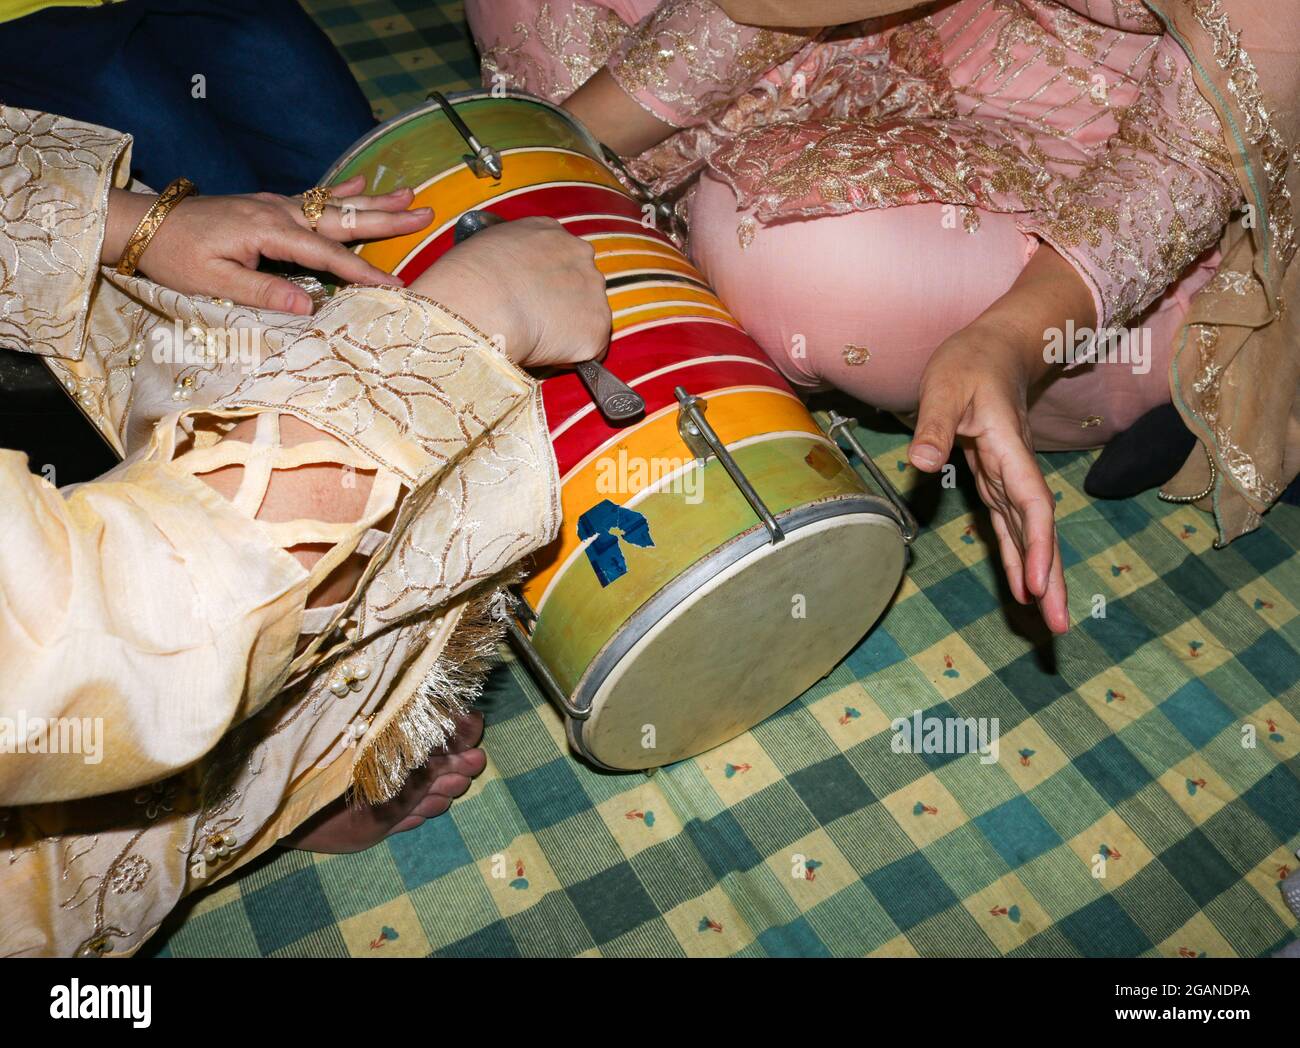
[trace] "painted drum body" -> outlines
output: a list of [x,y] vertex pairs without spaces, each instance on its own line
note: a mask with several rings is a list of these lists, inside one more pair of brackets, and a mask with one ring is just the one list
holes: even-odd
[[[434,207],[434,226],[418,234],[362,246],[359,254],[409,282],[452,246],[454,223],[466,209],[486,209],[507,219],[547,214],[593,244],[613,312],[613,335],[605,366],[646,399],[645,417],[618,429],[606,423],[575,374],[567,371],[542,381],[543,399],[562,484],[563,524],[558,540],[539,554],[521,593],[536,615],[530,640],[567,700],[568,736],[577,750],[598,765],[619,769],[651,768],[703,752],[741,733],[775,712],[829,671],[874,624],[901,581],[907,555],[898,520],[887,502],[870,494],[863,480],[672,240],[642,220],[647,212],[604,164],[598,144],[566,114],[540,99],[482,93],[457,97],[454,108],[480,141],[501,154],[502,178],[481,177],[466,163],[467,144],[435,102],[399,117],[359,141],[325,177],[328,184],[363,174],[372,193],[408,184],[417,190],[415,204]],[[717,457],[698,461],[680,434],[677,386],[705,401],[705,418],[782,528],[784,538],[776,543]]]

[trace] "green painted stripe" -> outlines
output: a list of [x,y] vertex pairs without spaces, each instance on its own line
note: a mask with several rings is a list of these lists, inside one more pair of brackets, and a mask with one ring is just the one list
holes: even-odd
[[[386,172],[377,185],[368,185],[367,192],[385,192],[402,185],[415,186],[461,163],[468,149],[465,142],[441,113],[435,110],[397,126],[346,158],[335,183],[365,172],[368,178],[382,163]],[[544,106],[519,99],[479,99],[457,104],[456,109],[480,141],[498,151],[526,147],[555,147],[575,151],[599,160],[577,130],[560,114]]]
[[[661,588],[722,545],[755,526],[758,518],[715,458],[704,467],[701,488],[705,501],[689,503],[685,492],[663,491],[650,496],[634,508],[646,517],[655,546],[647,549],[621,543],[628,567],[627,573],[602,588],[584,554],[574,561],[560,577],[542,611],[532,640],[566,691],[571,692],[596,655],[634,612]],[[731,453],[774,515],[836,496],[860,496],[867,492],[859,475],[825,444],[810,435],[784,437],[735,449]],[[818,465],[831,474],[825,477],[806,460],[818,448]]]

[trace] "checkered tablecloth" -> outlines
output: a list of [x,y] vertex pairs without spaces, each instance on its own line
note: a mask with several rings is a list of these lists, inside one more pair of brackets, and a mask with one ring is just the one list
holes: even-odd
[[[1260,531],[1216,552],[1209,518],[1153,497],[1097,504],[1081,493],[1090,455],[1043,456],[1057,511],[1075,626],[1067,638],[1045,648],[1030,616],[1009,603],[968,486],[946,489],[904,467],[905,434],[886,428],[861,433],[874,458],[909,494],[926,521],[904,586],[881,624],[832,674],[784,711],[732,743],[651,776],[596,773],[567,754],[560,722],[521,666],[506,656],[486,696],[488,769],[447,815],[358,856],[276,853],[234,881],[196,899],[153,947],[166,955],[1108,955],[1260,955],[1296,936],[1278,885],[1296,867],[1300,830],[1300,511],[1281,506]],[[429,88],[465,86],[475,69],[456,3],[312,1],[306,4],[338,42],[383,117],[421,99]],[[890,722],[919,710],[932,717],[997,718],[1000,757],[894,752]]]

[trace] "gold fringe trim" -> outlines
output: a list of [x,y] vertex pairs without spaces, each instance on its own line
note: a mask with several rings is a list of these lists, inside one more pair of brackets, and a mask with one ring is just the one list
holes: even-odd
[[505,637],[507,600],[503,588],[518,581],[518,575],[505,579],[499,577],[485,584],[470,599],[439,656],[403,707],[376,733],[368,733],[354,762],[350,795],[353,804],[376,805],[394,799],[412,773],[427,763],[435,751],[443,748],[454,739],[457,717],[468,713],[480,698],[499,643]]

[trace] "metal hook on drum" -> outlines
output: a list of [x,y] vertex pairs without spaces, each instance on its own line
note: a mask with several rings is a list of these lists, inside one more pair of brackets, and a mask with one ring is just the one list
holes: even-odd
[[772,545],[781,542],[785,537],[783,530],[745,474],[704,416],[708,404],[704,398],[689,394],[679,385],[674,391],[679,407],[677,428],[680,436],[697,460],[704,464],[710,456],[716,457],[730,478],[754,510],[769,533]]
[[918,534],[919,526],[909,507],[888,478],[879,468],[861,443],[851,428],[858,420],[841,416],[832,409],[829,413],[829,424],[826,428],[827,435],[835,442],[841,433],[852,450],[861,460],[878,486],[898,513],[904,543],[909,546]]
[[474,134],[446,97],[440,92],[432,91],[426,97],[437,104],[470,148],[471,152],[463,158],[478,178],[501,179],[503,172],[503,165],[499,152],[480,143]]

